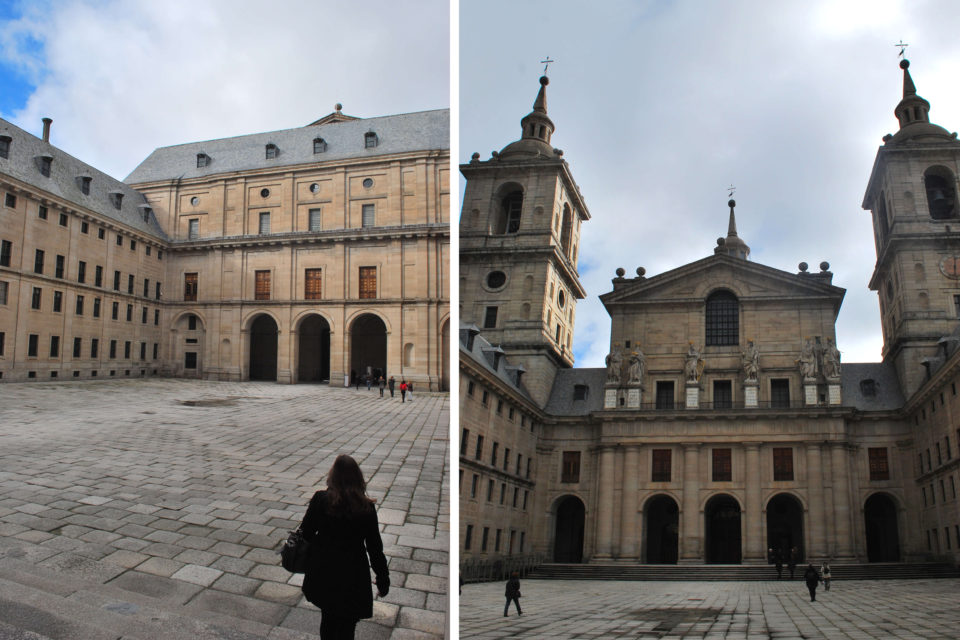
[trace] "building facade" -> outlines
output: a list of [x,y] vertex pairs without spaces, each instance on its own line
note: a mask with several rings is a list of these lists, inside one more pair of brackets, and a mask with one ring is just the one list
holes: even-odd
[[[904,65],[904,98],[896,110],[902,128],[880,148],[863,205],[874,216],[878,261],[870,286],[880,292],[885,344],[882,363],[841,363],[834,327],[845,291],[834,285],[828,263],[788,272],[749,261],[750,247],[738,234],[734,200],[728,202],[727,234],[706,258],[653,276],[638,268],[635,278],[618,269],[610,291],[600,297],[611,318],[611,347],[603,369],[573,368],[569,344],[558,344],[548,358],[531,367],[532,346],[548,353],[559,288],[570,298],[584,296],[576,277],[576,251],[564,252],[563,234],[547,236],[568,193],[578,193],[571,178],[544,190],[542,177],[559,163],[570,177],[568,163],[546,149],[521,156],[508,150],[531,147],[523,138],[484,162],[477,155],[460,169],[467,179],[462,218],[460,369],[461,417],[461,552],[468,562],[534,552],[556,562],[700,563],[767,563],[774,552],[804,560],[862,561],[960,560],[960,437],[956,389],[960,358],[960,235],[953,231],[960,217],[955,198],[960,167],[960,142],[928,119],[929,103],[919,97]],[[501,479],[489,449],[511,443],[531,456],[531,473]],[[522,534],[522,549],[477,543],[476,533],[506,520]],[[482,491],[491,480],[529,492],[528,502],[506,513]],[[510,290],[511,284],[538,270],[566,275]],[[531,230],[543,219],[541,247],[552,244],[557,251],[535,250]],[[533,110],[546,120],[545,78]],[[519,227],[500,223],[514,208],[519,200]],[[530,429],[503,417],[504,407],[523,416]],[[571,197],[570,208],[587,221],[582,201]],[[572,306],[559,335],[574,328]],[[567,272],[558,271],[556,253],[569,259]]]
[[418,388],[440,390],[449,387],[449,113],[443,110],[364,119],[344,115],[337,111],[303,128],[156,149],[121,183],[50,146],[47,131],[40,140],[6,122],[0,122],[0,186],[4,193],[4,256],[0,266],[0,332],[6,344],[0,352],[2,379],[160,375],[226,380],[274,380],[285,383],[330,381],[336,385],[369,374],[408,379]]

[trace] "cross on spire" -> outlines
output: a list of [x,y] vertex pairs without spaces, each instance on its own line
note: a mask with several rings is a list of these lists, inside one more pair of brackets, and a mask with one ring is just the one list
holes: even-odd
[[904,57],[905,53],[905,48],[910,45],[909,44],[903,43],[901,38],[901,41],[893,45],[896,47],[900,47],[899,57]]
[[547,75],[547,71],[549,64],[555,62],[555,60],[550,59],[548,55],[545,60],[540,61],[540,63],[545,64],[543,75]]
[[728,198],[732,198],[735,192],[736,188],[732,183],[727,189],[729,193],[728,194]]

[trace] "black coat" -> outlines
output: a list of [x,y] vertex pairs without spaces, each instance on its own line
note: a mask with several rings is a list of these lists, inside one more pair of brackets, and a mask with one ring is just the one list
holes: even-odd
[[302,590],[307,600],[323,610],[335,611],[339,617],[357,619],[372,617],[373,596],[370,575],[370,566],[374,570],[379,590],[385,594],[390,583],[376,512],[372,504],[362,513],[344,516],[333,512],[326,491],[317,491],[311,500],[301,527],[312,544],[310,560],[304,579]]
[[519,579],[515,577],[511,577],[506,583],[505,594],[506,598],[510,599],[520,597],[520,583]]
[[805,571],[804,578],[809,588],[810,587],[815,587],[819,582],[820,577],[816,569],[809,566]]

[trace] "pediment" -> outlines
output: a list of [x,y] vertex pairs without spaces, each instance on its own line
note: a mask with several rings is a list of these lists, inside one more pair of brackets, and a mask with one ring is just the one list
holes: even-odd
[[829,274],[806,273],[792,273],[725,255],[715,255],[651,277],[614,280],[614,290],[600,297],[605,307],[636,304],[663,303],[679,303],[705,299],[712,292],[719,289],[731,290],[741,301],[752,299],[759,300],[814,298],[833,298],[838,309],[846,290],[828,283]]

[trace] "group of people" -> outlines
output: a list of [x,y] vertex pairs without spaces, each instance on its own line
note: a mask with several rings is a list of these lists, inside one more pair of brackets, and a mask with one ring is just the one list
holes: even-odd
[[[825,590],[830,590],[831,572],[829,563],[824,561],[818,570],[812,563],[808,564],[803,576],[809,591],[812,603],[816,598],[816,590],[819,584],[823,583]],[[795,571],[800,552],[796,546],[788,551],[773,549],[767,550],[771,562],[775,565],[778,580],[782,578],[784,559],[786,557],[790,574],[790,579],[794,579]]]
[[[384,397],[384,391],[388,388],[391,398],[395,397],[395,390],[397,389],[395,377],[391,376],[387,380],[382,374],[378,376],[376,372],[361,376],[354,371],[350,374],[358,391],[360,388],[361,384],[365,384],[368,391],[372,390],[374,382],[378,386],[380,398]],[[402,402],[413,401],[413,383],[402,379],[399,386]]]

